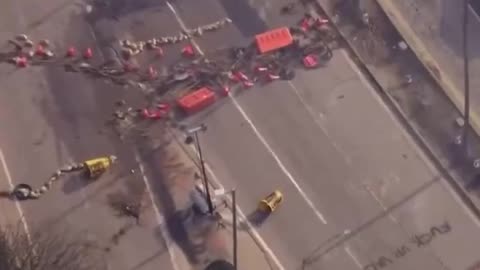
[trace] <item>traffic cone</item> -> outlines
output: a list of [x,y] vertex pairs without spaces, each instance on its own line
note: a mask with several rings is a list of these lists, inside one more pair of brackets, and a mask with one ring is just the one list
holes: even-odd
[[93,50],[91,48],[87,48],[84,53],[83,56],[85,59],[89,59],[93,57]]
[[20,57],[14,57],[13,60],[16,66],[22,68],[26,67],[28,62],[27,63],[27,58],[23,56],[18,56]]
[[67,49],[66,54],[65,56],[69,58],[75,57],[77,55],[77,51],[75,47],[71,46]]
[[35,55],[38,56],[45,56],[45,51],[46,53],[44,46],[43,46],[39,44],[39,46],[38,44],[35,50]]
[[300,23],[300,28],[303,30],[301,31],[307,32],[309,30],[311,25],[310,24],[310,18],[303,18],[301,22]]
[[187,57],[193,57],[195,55],[195,51],[192,45],[190,44],[186,46],[182,49],[182,55],[186,56]]

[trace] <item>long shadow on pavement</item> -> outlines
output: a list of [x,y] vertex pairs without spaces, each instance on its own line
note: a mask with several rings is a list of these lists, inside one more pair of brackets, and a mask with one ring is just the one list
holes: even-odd
[[[172,188],[168,182],[168,169],[163,168],[162,164],[164,165],[168,163],[168,157],[165,149],[159,149],[153,153],[151,151],[146,155],[142,155],[142,159],[147,167],[149,168],[154,180],[150,182],[152,189],[160,203],[160,207],[165,218],[169,232],[175,242],[181,247],[188,259],[192,264],[199,264],[199,253],[203,252],[204,248],[202,244],[193,243],[191,236],[185,225],[185,212],[189,209],[178,209],[171,191]],[[151,142],[144,139],[138,142],[139,147],[143,149],[151,149]],[[188,197],[188,191],[187,194],[181,194]]]

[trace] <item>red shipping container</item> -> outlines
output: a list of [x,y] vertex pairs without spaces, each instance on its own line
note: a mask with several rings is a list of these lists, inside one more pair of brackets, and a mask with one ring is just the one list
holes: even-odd
[[190,114],[200,111],[214,103],[216,99],[214,92],[207,87],[203,87],[203,88],[196,90],[191,93],[184,96],[178,99],[177,102],[181,109],[187,113]]
[[258,49],[262,54],[268,52],[285,47],[293,43],[293,38],[288,27],[284,27],[280,28],[274,29],[273,30],[260,34],[255,37]]

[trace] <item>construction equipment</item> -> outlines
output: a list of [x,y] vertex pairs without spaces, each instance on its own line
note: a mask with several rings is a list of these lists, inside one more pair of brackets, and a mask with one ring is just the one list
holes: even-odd
[[266,213],[270,213],[274,212],[283,200],[283,195],[279,190],[275,190],[259,202],[258,209],[261,212]]

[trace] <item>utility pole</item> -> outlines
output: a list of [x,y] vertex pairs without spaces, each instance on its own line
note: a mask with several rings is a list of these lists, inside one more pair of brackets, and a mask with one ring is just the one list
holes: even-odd
[[236,198],[236,191],[234,188],[231,192],[232,200],[232,204],[233,224],[233,261],[234,269],[236,270],[238,269],[237,264],[237,246],[238,248],[237,241],[237,217]]
[[[187,130],[187,134],[191,134],[186,138],[185,143],[190,144],[194,139],[195,143],[196,149],[198,153],[201,167],[203,184],[205,189],[206,197],[209,210],[209,214],[213,214],[214,210],[212,201],[209,188],[208,187],[208,181],[205,166],[201,147],[198,135],[198,132],[202,132],[206,131],[207,128],[205,124],[200,124],[202,125]],[[193,140],[191,136],[191,135],[193,134]]]
[[462,29],[463,31],[463,45],[464,79],[464,126],[463,130],[462,139],[464,150],[467,157],[468,157],[468,132],[470,125],[470,87],[469,81],[470,83],[469,76],[469,48],[468,44],[469,40],[468,38],[469,10],[469,0],[464,0]]

